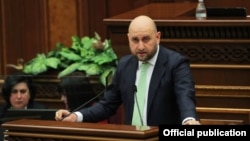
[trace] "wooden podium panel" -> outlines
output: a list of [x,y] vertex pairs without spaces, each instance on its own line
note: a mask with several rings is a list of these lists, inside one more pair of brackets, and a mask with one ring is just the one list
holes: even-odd
[[12,121],[2,124],[2,128],[6,130],[4,133],[6,140],[11,141],[35,141],[39,140],[46,141],[74,141],[78,140],[99,141],[112,141],[116,140],[123,141],[143,141],[141,140],[149,141],[153,141],[158,140],[158,134],[159,130],[158,127],[146,127],[139,129],[134,126],[126,125],[111,124],[89,123],[77,123],[56,121],[40,120],[22,119],[20,120]]

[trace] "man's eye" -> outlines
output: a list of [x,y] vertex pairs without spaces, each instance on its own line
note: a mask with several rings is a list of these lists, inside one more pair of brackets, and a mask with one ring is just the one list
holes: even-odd
[[139,41],[137,38],[132,38],[132,41],[136,43]]
[[143,42],[147,42],[151,39],[149,37],[145,37],[144,39],[143,37]]

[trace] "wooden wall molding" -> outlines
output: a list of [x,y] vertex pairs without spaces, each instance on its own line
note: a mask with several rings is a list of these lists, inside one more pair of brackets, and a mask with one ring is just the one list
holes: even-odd
[[210,68],[215,69],[248,69],[246,70],[250,69],[250,65],[238,65],[222,64],[190,64],[191,68],[202,69],[212,69]]
[[197,107],[196,109],[199,117],[202,124],[207,125],[205,124],[212,125],[244,125],[242,124],[249,125],[250,123],[250,109],[236,108],[221,108],[215,107],[217,108],[205,107]]
[[199,63],[205,64],[203,63],[212,64],[217,64],[215,63],[224,64],[249,64],[250,62],[250,39],[247,44],[246,42],[243,43],[238,41],[233,43],[229,42],[220,43],[211,41],[213,42],[208,41],[207,43],[203,42],[198,44],[195,40],[193,43],[186,43],[181,40],[180,39],[179,43],[175,43],[171,42],[172,43],[165,42],[166,46],[171,49],[181,53],[182,54],[189,57],[190,60],[192,64]]
[[196,96],[199,97],[225,97],[246,98],[250,98],[250,86],[228,86],[210,85],[195,85],[196,92]]
[[5,30],[4,26],[5,28],[5,25],[3,21],[5,20],[3,20],[4,18],[4,12],[3,8],[4,9],[3,5],[3,1],[0,1],[0,16],[1,14],[0,23],[0,47],[1,51],[0,52],[0,56],[3,56],[1,57],[0,57],[0,73],[1,75],[4,71],[4,69],[2,65],[1,64],[4,64],[5,60],[3,52],[5,52],[5,49],[2,47],[6,44],[5,41],[6,43],[5,36],[3,34],[5,33],[4,29]]
[[233,26],[221,25],[215,26],[217,25],[209,26],[209,22],[211,21],[209,21],[204,25],[199,25],[195,26],[193,25],[191,29],[190,26],[192,25],[184,26],[186,25],[181,26],[177,25],[178,26],[173,26],[163,27],[159,26],[158,30],[162,32],[162,36],[163,38],[172,39],[181,39],[183,38],[188,39],[186,38],[193,39],[219,39],[249,39],[250,37],[250,32],[249,34],[250,28],[250,26],[244,25],[241,26],[237,25]]

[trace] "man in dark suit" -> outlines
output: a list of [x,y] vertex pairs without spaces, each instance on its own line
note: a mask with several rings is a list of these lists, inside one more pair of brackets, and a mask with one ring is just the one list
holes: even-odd
[[[160,45],[160,39],[161,33],[157,29],[156,25],[150,17],[142,15],[137,17],[131,21],[128,31],[128,37],[130,49],[132,54],[121,58],[120,60],[110,88],[109,87],[105,93],[104,98],[90,108],[84,108],[72,114],[66,110],[60,110],[56,112],[55,119],[58,120],[76,122],[96,122],[109,117],[114,114],[119,106],[123,103],[125,116],[125,124],[137,125],[139,126],[143,125],[156,126],[164,124],[176,124],[189,125],[193,124],[197,125],[201,123],[197,120],[195,100],[195,93],[194,82],[191,74],[189,60],[185,57],[178,53],[170,50]],[[140,95],[139,76],[141,67],[144,63],[148,64],[146,79],[145,97],[142,98],[136,97]],[[138,112],[139,122],[134,121]],[[143,101],[142,108],[138,108],[141,103]]]

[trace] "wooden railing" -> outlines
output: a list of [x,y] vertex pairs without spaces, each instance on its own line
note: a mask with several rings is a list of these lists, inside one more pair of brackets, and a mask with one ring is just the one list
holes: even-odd
[[235,125],[250,124],[250,109],[234,108],[220,108],[202,107],[197,107],[197,112],[201,122],[201,124],[215,125]]

